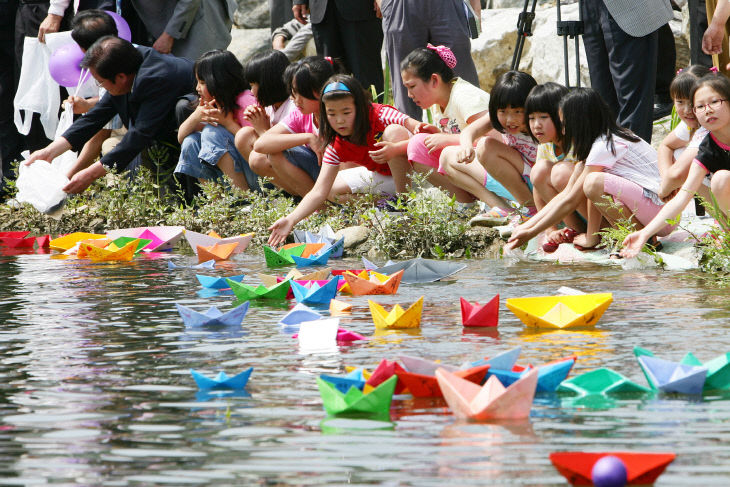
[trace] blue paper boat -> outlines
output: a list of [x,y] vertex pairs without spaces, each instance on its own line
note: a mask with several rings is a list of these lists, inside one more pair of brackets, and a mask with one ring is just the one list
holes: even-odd
[[324,243],[332,247],[332,252],[330,255],[331,258],[336,259],[342,258],[344,247],[344,236],[337,240],[336,234],[328,224],[325,224],[318,233],[314,233],[306,231],[293,230],[294,241],[302,243]]
[[186,326],[196,327],[209,325],[240,326],[249,308],[249,301],[246,302],[227,312],[223,313],[214,306],[210,307],[205,313],[201,313],[179,304],[175,303],[178,311]]
[[691,365],[686,365],[646,355],[639,355],[637,359],[651,388],[665,392],[673,392],[687,394],[698,395],[702,393],[708,371],[707,367]]
[[221,388],[238,389],[244,389],[254,368],[251,367],[232,377],[227,376],[222,370],[215,378],[210,378],[205,376],[191,368],[190,372],[199,388],[204,390],[209,389]]
[[460,368],[469,368],[489,364],[491,369],[503,370],[507,371],[511,370],[519,357],[521,353],[521,347],[517,347],[497,355],[489,359],[484,359],[472,362]]
[[334,247],[330,246],[316,254],[306,258],[302,257],[298,257],[293,255],[291,256],[295,263],[298,268],[312,266],[323,266],[327,265],[330,255]]
[[366,381],[364,378],[362,368],[358,368],[344,376],[334,376],[321,373],[320,378],[334,385],[341,393],[346,394],[352,386],[362,391],[365,385]]
[[291,288],[295,298],[299,303],[316,304],[327,304],[336,296],[339,276],[336,277],[329,280],[325,285],[321,286],[314,281],[309,288],[294,281],[291,282]]
[[[555,392],[560,384],[566,379],[575,362],[575,358],[565,360],[538,367],[538,379],[536,392]],[[504,387],[507,387],[521,378],[530,370],[519,371],[495,369],[490,367],[487,372],[487,378],[492,375],[497,377]]]
[[298,330],[298,325],[303,322],[319,320],[323,318],[321,314],[302,303],[298,303],[295,307],[290,310],[279,322],[280,325],[287,328],[288,332],[290,328],[294,328],[290,331],[294,332]]
[[185,268],[198,269],[214,269],[216,261],[212,259],[192,266],[181,266],[177,265],[170,261],[167,262],[168,266],[168,270],[181,269]]
[[225,279],[229,279],[240,283],[244,277],[244,275],[239,275],[223,277],[208,276],[204,275],[196,274],[196,277],[204,288],[217,289],[230,289],[230,286]]

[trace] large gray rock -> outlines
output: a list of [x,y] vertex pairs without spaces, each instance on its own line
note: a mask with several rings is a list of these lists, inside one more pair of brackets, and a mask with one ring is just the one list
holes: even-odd
[[258,29],[240,29],[234,28],[232,31],[232,40],[228,48],[243,64],[253,55],[257,53],[271,48],[270,31],[268,28]]
[[357,246],[367,241],[369,234],[369,228],[365,226],[352,226],[339,230],[335,235],[337,239],[338,239],[344,236],[344,248],[349,249]]
[[269,27],[270,23],[268,0],[238,0],[238,8],[234,16],[234,24],[239,27],[243,28],[252,29],[264,28]]

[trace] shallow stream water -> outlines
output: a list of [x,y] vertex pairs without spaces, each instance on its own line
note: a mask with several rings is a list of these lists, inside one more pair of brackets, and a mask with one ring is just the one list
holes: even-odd
[[[469,423],[454,420],[442,401],[396,396],[391,409],[391,422],[326,418],[314,378],[321,373],[342,374],[346,364],[374,368],[382,358],[394,359],[406,353],[457,365],[522,345],[521,363],[539,364],[573,354],[579,356],[572,374],[609,366],[641,384],[646,384],[631,350],[637,345],[650,349],[660,357],[675,360],[691,349],[703,362],[730,350],[728,290],[709,286],[694,274],[623,270],[589,265],[513,264],[500,260],[464,261],[470,266],[446,281],[427,285],[402,285],[396,296],[377,296],[376,302],[409,304],[422,295],[426,296],[421,329],[413,333],[395,332],[375,334],[365,297],[342,298],[355,304],[352,316],[343,318],[341,326],[374,338],[322,353],[300,354],[296,342],[276,325],[288,306],[253,303],[239,331],[187,331],[174,307],[175,301],[202,311],[212,304],[227,311],[234,297],[202,294],[194,273],[214,275],[246,274],[245,282],[257,282],[256,273],[265,270],[261,254],[246,253],[213,271],[167,270],[167,260],[189,265],[196,263],[194,256],[177,254],[140,258],[130,263],[99,264],[32,254],[0,257],[0,484],[5,485],[356,485],[428,486],[509,485],[567,485],[548,460],[550,452],[564,450],[626,450],[675,451],[678,455],[656,486],[727,485],[730,477],[730,396],[660,396],[589,407],[555,396],[537,397],[529,421]],[[614,301],[593,331],[530,332],[504,305],[504,298],[554,294],[561,285],[589,292],[612,292]],[[219,397],[200,394],[188,371],[191,367],[213,375],[220,370],[233,374],[250,366],[255,367],[245,394]],[[459,297],[483,301],[498,293],[502,296],[499,328],[471,331],[460,326]],[[356,260],[333,261],[336,268],[361,267]]]

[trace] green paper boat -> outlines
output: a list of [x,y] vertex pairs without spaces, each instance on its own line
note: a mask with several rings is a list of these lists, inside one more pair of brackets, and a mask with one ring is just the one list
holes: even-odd
[[394,375],[366,394],[354,387],[350,388],[346,394],[339,391],[336,386],[317,377],[317,383],[323,402],[324,407],[328,415],[333,416],[360,417],[376,417],[389,418],[389,412],[393,394],[398,380],[398,376]]
[[[687,352],[679,363],[683,365],[700,366],[705,366],[708,370],[704,385],[703,390],[730,390],[730,352],[722,354],[703,364],[692,352]],[[638,357],[642,355],[654,357],[654,354],[649,350],[639,347],[634,347],[634,354]]]
[[[153,241],[149,239],[140,239],[133,237],[119,237],[111,242],[107,249],[112,250],[116,250],[120,249],[130,242],[134,240],[138,240],[138,243],[134,253],[137,254],[148,245]],[[116,245],[116,248],[112,247]]]
[[264,253],[267,267],[272,268],[294,265],[294,261],[291,256],[295,256],[300,257],[306,248],[306,244],[302,244],[294,245],[294,246],[282,248],[278,252],[269,246],[265,245],[264,248]]
[[600,368],[574,377],[564,381],[558,387],[557,392],[560,392],[583,396],[599,394],[612,395],[616,394],[647,393],[651,392],[651,390],[630,380],[619,373],[607,368]]
[[230,279],[225,279],[239,301],[246,301],[260,299],[285,300],[290,288],[290,281],[286,280],[272,286],[268,287],[261,285],[254,287],[250,285],[239,283]]

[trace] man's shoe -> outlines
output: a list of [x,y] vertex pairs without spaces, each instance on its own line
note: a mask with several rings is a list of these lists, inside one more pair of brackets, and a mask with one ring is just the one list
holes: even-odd
[[656,120],[667,116],[671,114],[673,106],[673,102],[669,101],[670,102],[662,102],[654,104],[653,113],[653,119]]

